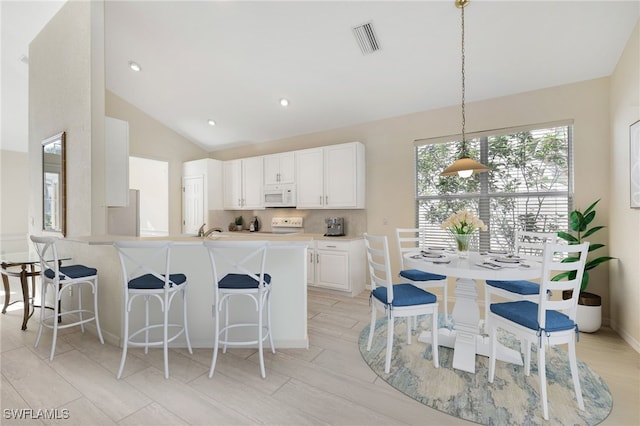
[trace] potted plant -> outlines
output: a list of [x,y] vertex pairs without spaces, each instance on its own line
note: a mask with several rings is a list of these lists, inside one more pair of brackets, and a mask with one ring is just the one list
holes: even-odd
[[236,231],[242,231],[243,229],[243,217],[241,216],[239,216],[235,218]]
[[[600,328],[601,322],[601,296],[586,291],[589,281],[589,271],[597,266],[615,258],[610,256],[601,256],[595,258],[587,259],[580,289],[576,319],[577,324],[580,331],[589,332],[595,332]],[[565,232],[561,231],[557,233],[558,237],[564,239],[570,244],[580,244],[588,239],[587,238],[603,228],[605,226],[598,226],[588,227],[595,218],[596,214],[595,207],[600,200],[599,199],[593,203],[584,211],[574,210],[570,213],[569,220],[569,230],[572,232]],[[575,277],[575,271],[561,273],[555,276],[553,280],[559,280],[566,277],[571,278]],[[593,252],[604,247],[604,244],[597,243],[589,244],[589,253]],[[563,299],[571,298],[571,290],[563,292]],[[569,262],[577,260],[576,258],[568,258],[564,261]]]

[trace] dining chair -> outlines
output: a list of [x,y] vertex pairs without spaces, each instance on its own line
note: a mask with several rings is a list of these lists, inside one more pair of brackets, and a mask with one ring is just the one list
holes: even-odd
[[[123,349],[117,379],[121,378],[125,364],[128,347],[144,347],[145,355],[150,347],[162,346],[164,358],[164,378],[169,379],[168,356],[168,345],[180,336],[184,334],[189,352],[193,354],[189,337],[187,315],[187,295],[188,283],[186,275],[179,273],[171,273],[171,251],[172,243],[168,241],[115,241],[114,245],[118,253],[121,267],[123,292]],[[141,296],[144,303],[144,325],[130,333],[131,312],[134,306],[134,301]],[[182,324],[169,322],[169,312],[174,298],[179,292],[182,297]],[[150,323],[149,302],[153,299],[158,300],[163,321]],[[161,330],[161,336],[150,336],[152,331]],[[169,329],[176,330],[170,337]],[[137,339],[142,334],[142,340]]]
[[[540,284],[526,280],[510,280],[506,281],[486,280],[486,284],[484,287],[484,306],[485,312],[484,319],[488,318],[492,296],[497,296],[511,301],[526,300],[534,302],[538,300],[540,289]],[[540,262],[542,261],[545,243],[556,243],[558,239],[557,234],[553,232],[539,232],[515,230],[514,254],[525,260]],[[525,341],[521,343],[521,351],[523,353],[527,350]]]
[[411,344],[411,318],[420,315],[431,315],[431,324],[432,350],[434,367],[439,368],[438,345],[438,305],[436,296],[410,283],[392,284],[391,269],[389,256],[388,241],[386,236],[375,236],[364,233],[364,237],[371,280],[371,289],[370,298],[372,307],[370,328],[367,346],[367,351],[371,349],[377,317],[377,310],[383,311],[387,316],[387,336],[385,362],[385,373],[389,373],[390,369],[394,332],[394,326],[395,318],[407,318],[407,343]]
[[[31,234],[30,238],[37,252],[40,262],[40,275],[42,284],[40,325],[34,346],[38,347],[44,326],[53,330],[51,350],[49,359],[53,361],[57,340],[58,330],[79,325],[83,334],[85,330],[84,324],[94,321],[100,342],[104,345],[104,341],[101,331],[98,313],[98,280],[97,269],[78,264],[65,266],[61,266],[56,244],[59,238],[55,237],[36,236]],[[72,295],[75,288],[78,302],[77,309],[61,311],[61,300],[66,293]],[[83,287],[88,287],[93,296],[93,310],[84,309],[82,303],[82,293]],[[45,305],[48,290],[52,292],[54,301],[53,306],[53,311],[49,316]],[[71,318],[72,322],[61,324],[60,320],[66,317]]]
[[[488,379],[490,383],[494,383],[497,341],[497,330],[502,329],[519,337],[521,341],[538,341],[538,372],[540,383],[540,398],[542,403],[544,420],[549,420],[548,409],[546,379],[546,351],[548,347],[564,344],[568,345],[568,356],[578,407],[584,411],[584,406],[577,366],[575,342],[579,331],[576,321],[577,306],[581,283],[590,243],[572,245],[548,243],[544,245],[540,291],[536,302],[525,300],[491,304],[487,320],[491,338],[490,361]],[[572,290],[571,299],[561,300],[552,300],[547,297],[547,291]],[[570,271],[569,279],[554,281],[553,277],[559,272]],[[526,367],[530,364],[531,351],[527,350],[525,354],[525,372],[528,376]],[[573,258],[574,261],[566,261]]]
[[[268,338],[271,351],[275,354],[271,324],[271,288],[272,276],[265,272],[267,255],[269,245],[268,241],[231,241],[205,240],[204,245],[208,251],[213,275],[214,295],[214,346],[209,378],[213,377],[216,365],[219,345],[222,344],[224,354],[228,346],[257,346],[258,350],[261,377],[266,378],[263,349],[264,343]],[[250,299],[256,310],[256,315],[255,319],[240,318],[230,323],[230,318],[233,314],[234,302],[241,302],[241,298]],[[233,336],[233,331],[239,329],[254,329],[256,335],[250,334]],[[224,323],[222,325],[220,316],[223,310]]]
[[402,279],[421,288],[441,288],[442,292],[443,310],[445,321],[448,321],[448,294],[447,296],[448,281],[446,276],[422,271],[416,269],[406,268],[404,255],[411,252],[419,251],[424,244],[424,230],[417,228],[396,228],[396,238],[400,261],[401,268],[399,275]]

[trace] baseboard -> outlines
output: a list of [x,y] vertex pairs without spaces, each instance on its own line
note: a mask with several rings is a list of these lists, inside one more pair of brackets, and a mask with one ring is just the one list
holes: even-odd
[[610,321],[610,327],[620,335],[624,341],[632,347],[636,352],[640,353],[640,342],[623,329],[617,327],[616,321]]

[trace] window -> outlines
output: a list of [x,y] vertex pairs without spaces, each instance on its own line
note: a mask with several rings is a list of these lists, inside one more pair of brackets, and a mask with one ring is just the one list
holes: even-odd
[[489,166],[491,171],[467,178],[442,177],[438,174],[459,156],[460,141],[426,140],[416,141],[416,199],[417,225],[426,230],[426,238],[430,245],[451,246],[453,241],[446,231],[440,229],[440,224],[451,214],[461,209],[467,209],[477,214],[488,226],[488,231],[479,233],[472,244],[472,248],[481,250],[496,249],[513,250],[514,233],[516,229],[544,232],[554,231],[567,228],[568,215],[573,205],[572,124],[554,124],[496,131],[469,135],[467,146],[470,156]]

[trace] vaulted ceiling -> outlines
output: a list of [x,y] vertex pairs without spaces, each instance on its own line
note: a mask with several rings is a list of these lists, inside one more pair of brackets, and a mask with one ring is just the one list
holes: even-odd
[[[107,89],[121,97],[195,143],[210,151],[227,147],[261,142],[452,105],[460,104],[461,15],[453,0],[441,1],[215,1],[108,1],[105,6]],[[499,1],[473,0],[465,9],[466,93],[468,102],[596,78],[610,76],[640,15],[640,1]],[[351,28],[371,22],[381,50],[363,55]],[[130,60],[138,63],[143,70],[134,73],[129,67]],[[281,97],[289,99],[289,107],[280,106]],[[3,12],[3,49],[5,16]],[[215,127],[206,122],[215,119]],[[3,115],[6,107],[3,93]]]

